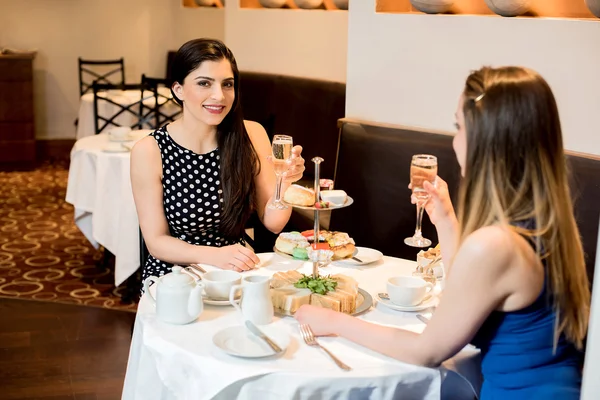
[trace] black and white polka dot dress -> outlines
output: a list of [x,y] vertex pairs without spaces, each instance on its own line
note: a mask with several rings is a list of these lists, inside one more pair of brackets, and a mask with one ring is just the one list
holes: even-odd
[[[220,161],[219,148],[205,154],[197,154],[179,145],[169,136],[166,127],[162,127],[150,134],[157,141],[161,154],[163,175],[162,179],[164,212],[168,223],[171,236],[181,239],[191,244],[219,247],[243,242],[241,241],[228,241],[220,235],[219,228],[223,201],[220,183]],[[172,264],[161,261],[150,255],[144,266],[142,276],[143,280],[150,276],[161,276],[171,271]]]

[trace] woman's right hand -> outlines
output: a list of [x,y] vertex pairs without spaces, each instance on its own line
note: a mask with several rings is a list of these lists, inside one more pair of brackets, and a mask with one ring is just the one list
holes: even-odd
[[215,266],[222,269],[228,269],[240,272],[251,270],[256,268],[256,265],[261,261],[251,249],[247,248],[240,244],[236,244],[217,248],[214,248],[214,255],[211,263]]
[[[424,183],[424,188],[430,196],[430,198],[425,205],[425,210],[427,213],[431,222],[435,225],[445,221],[457,219],[455,213],[450,197],[447,184],[444,180],[437,176],[435,186],[426,180]],[[417,204],[417,198],[413,195],[411,195],[411,204]],[[408,188],[411,188],[410,183]]]

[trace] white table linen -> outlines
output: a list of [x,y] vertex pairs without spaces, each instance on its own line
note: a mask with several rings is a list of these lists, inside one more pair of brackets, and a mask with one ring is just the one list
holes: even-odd
[[[96,249],[101,245],[115,255],[115,286],[120,285],[140,267],[139,252],[139,225],[130,182],[130,152],[116,153],[104,152],[109,143],[108,134],[100,134],[78,140],[72,148],[66,195],[66,201],[74,206],[75,223],[81,231]],[[152,130],[138,130],[131,133],[138,139],[149,134]],[[134,145],[133,141],[124,143],[129,146]]]
[[[231,307],[205,306],[205,310],[195,323],[181,326],[169,325],[157,320],[154,307],[145,294],[139,303],[122,399],[126,400],[179,399],[327,399],[407,399],[474,398],[472,384],[477,392],[480,388],[478,351],[468,347],[440,368],[425,368],[407,364],[381,355],[341,338],[322,338],[318,340],[354,370],[348,372],[342,371],[320,350],[306,345],[301,339],[295,319],[288,317],[276,317],[271,325],[291,335],[291,343],[283,356],[277,358],[245,359],[227,355],[213,344],[212,336],[223,328],[241,324],[241,316]],[[378,292],[385,291],[386,280],[391,276],[408,275],[414,270],[416,262],[386,257],[378,263],[359,267],[346,267],[330,266],[323,269],[326,274],[344,273],[357,279],[361,287],[375,297]],[[374,307],[359,317],[366,320],[419,332],[426,327],[411,313],[393,311],[375,302]],[[279,270],[302,268],[301,272],[310,273],[311,264],[290,260],[271,253],[260,254],[262,268],[249,274],[270,275]]]
[[[94,113],[94,97],[93,93],[87,93],[81,96],[78,114],[78,120],[76,138],[80,139],[84,137],[92,136],[95,134]],[[99,92],[99,96],[104,97],[124,106],[130,105],[140,100],[141,94],[141,90],[112,90],[108,92]],[[106,118],[116,113],[120,108],[106,101],[98,101],[98,114]],[[114,120],[121,126],[132,126],[140,119],[136,115],[129,112],[124,112]],[[164,106],[163,112],[167,115],[174,114],[180,110],[179,106],[171,102]],[[148,107],[153,107],[154,101],[153,92],[149,91],[145,91],[146,97],[143,104]],[[158,89],[162,96],[171,97],[170,89],[162,87]],[[159,98],[159,102],[166,102],[167,100],[163,98]],[[137,114],[137,104],[132,111]]]

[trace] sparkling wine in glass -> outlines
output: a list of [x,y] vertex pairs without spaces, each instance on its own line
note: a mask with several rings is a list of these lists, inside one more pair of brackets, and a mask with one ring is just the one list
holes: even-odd
[[431,196],[424,189],[424,182],[428,181],[433,185],[437,174],[437,158],[431,155],[421,154],[412,156],[410,175],[413,195],[417,198],[416,210],[417,208],[417,219],[415,232],[413,236],[405,239],[405,244],[415,247],[427,247],[432,244],[431,240],[427,239],[422,236],[421,227],[423,214],[425,205]]
[[283,135],[275,135],[272,144],[272,151],[275,174],[276,174],[276,189],[274,198],[272,202],[268,204],[268,208],[273,209],[277,209],[281,210],[289,208],[281,199],[281,187],[284,173],[288,171],[289,167],[289,162],[292,156],[293,140],[291,136]]

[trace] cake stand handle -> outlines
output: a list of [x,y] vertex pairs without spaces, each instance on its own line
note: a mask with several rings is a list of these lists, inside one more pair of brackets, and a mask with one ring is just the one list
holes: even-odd
[[[315,157],[311,160],[315,165],[315,178],[314,182],[315,202],[316,203],[320,201],[320,163],[324,161],[322,157]],[[319,240],[320,221],[319,220],[319,210],[315,208],[314,213],[314,227],[313,231],[314,235],[314,243],[318,244]],[[319,272],[318,261],[313,263],[313,278],[319,277]]]

